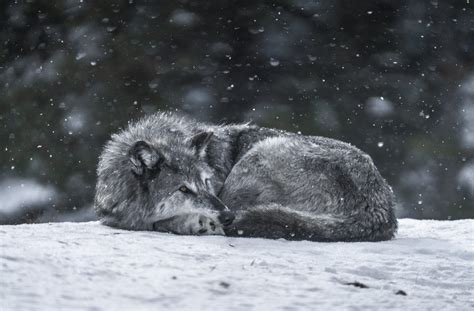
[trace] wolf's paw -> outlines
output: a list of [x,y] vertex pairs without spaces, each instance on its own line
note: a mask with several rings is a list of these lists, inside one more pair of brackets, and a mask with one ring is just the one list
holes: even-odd
[[196,216],[192,223],[190,223],[190,230],[192,235],[224,235],[224,231],[221,224],[217,221],[213,219],[206,216],[200,215],[196,215]]

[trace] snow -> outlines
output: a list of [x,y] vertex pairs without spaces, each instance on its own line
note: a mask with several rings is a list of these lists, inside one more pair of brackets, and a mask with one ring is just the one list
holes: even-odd
[[[1,182],[0,183],[0,198],[2,198],[2,204],[0,204],[0,215],[5,217],[17,214],[25,213],[29,210],[33,210],[37,207],[50,201],[57,197],[57,191],[51,186],[43,185],[33,180],[25,179],[8,178]],[[39,145],[37,148],[41,148]]]
[[[102,310],[202,310],[206,308],[232,310],[368,310],[390,309],[421,310],[474,310],[474,255],[473,242],[474,220],[442,221],[401,219],[398,237],[390,241],[374,243],[325,243],[220,237],[177,236],[165,233],[124,231],[103,226],[97,222],[36,224],[32,225],[0,226],[0,310],[66,310],[77,309]],[[355,282],[368,286],[364,288],[345,284]],[[394,294],[402,290],[407,296]]]

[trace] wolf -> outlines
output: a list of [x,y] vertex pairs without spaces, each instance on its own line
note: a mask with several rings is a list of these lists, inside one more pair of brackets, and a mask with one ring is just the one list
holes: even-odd
[[99,160],[95,198],[95,210],[104,225],[131,230],[148,230],[187,235],[219,235],[276,239],[322,241],[379,241],[391,239],[397,230],[397,222],[394,212],[394,195],[391,188],[377,170],[370,156],[353,146],[337,140],[315,136],[306,136],[281,130],[261,127],[247,123],[219,125],[198,122],[188,117],[169,112],[160,112],[140,119],[113,136],[106,144]]

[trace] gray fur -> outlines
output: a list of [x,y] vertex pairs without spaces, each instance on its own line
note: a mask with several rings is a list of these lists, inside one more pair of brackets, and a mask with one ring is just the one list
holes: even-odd
[[392,238],[398,227],[393,211],[394,199],[392,190],[381,176],[368,155],[351,145],[335,140],[321,137],[307,136],[245,124],[237,125],[213,125],[201,123],[170,113],[157,113],[132,124],[125,130],[112,136],[100,157],[95,202],[95,207],[104,224],[131,230],[151,230],[171,232],[178,234],[208,234],[321,241],[378,241]]

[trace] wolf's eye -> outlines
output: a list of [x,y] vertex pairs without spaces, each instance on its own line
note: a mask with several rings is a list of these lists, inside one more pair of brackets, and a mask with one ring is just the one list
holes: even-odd
[[184,193],[190,193],[190,191],[186,186],[182,186],[179,188],[179,192],[180,191]]

